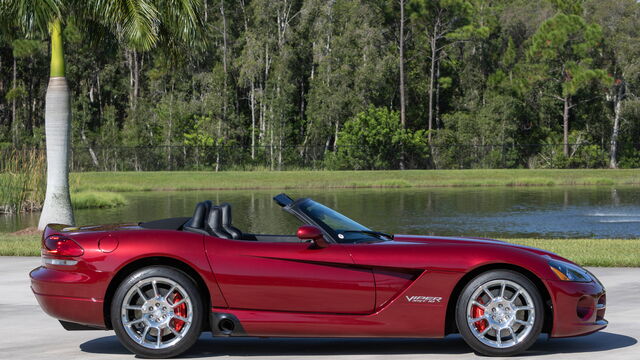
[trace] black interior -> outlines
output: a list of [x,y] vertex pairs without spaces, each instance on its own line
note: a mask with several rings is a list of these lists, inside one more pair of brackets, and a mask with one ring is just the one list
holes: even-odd
[[193,218],[185,217],[179,217],[177,218],[171,218],[139,223],[139,227],[140,226],[147,229],[174,230],[178,230],[183,229],[187,222]]
[[[183,225],[181,230],[202,234],[229,239],[253,241],[278,242],[300,242],[296,235],[282,235],[252,234],[244,233],[239,229],[232,225],[232,206],[228,203],[222,203],[219,205],[214,205],[210,200],[197,203],[193,216],[185,222],[183,217]],[[140,225],[144,227],[142,222]],[[166,219],[165,221],[172,219]]]
[[232,225],[231,205],[227,202],[220,204],[220,207],[222,215],[222,228],[226,233],[230,234],[231,238],[237,240],[242,239],[242,232],[238,229]]
[[194,213],[193,217],[183,226],[183,230],[196,233],[205,234],[209,234],[205,226],[205,220],[207,219],[210,209],[212,205],[211,201],[207,200],[208,201],[201,202],[197,204]]
[[223,229],[222,224],[222,209],[218,206],[212,206],[209,212],[207,220],[205,226],[209,234],[217,237],[224,238],[231,238],[231,235]]

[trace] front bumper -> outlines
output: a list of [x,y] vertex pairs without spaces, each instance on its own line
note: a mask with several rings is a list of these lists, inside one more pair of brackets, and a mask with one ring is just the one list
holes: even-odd
[[566,337],[586,335],[603,329],[609,324],[604,318],[606,307],[606,293],[604,288],[598,281],[594,281],[587,283],[583,283],[554,280],[552,281],[547,281],[552,298],[553,306],[553,328],[551,333],[551,337]]
[[30,275],[31,281],[31,288],[38,302],[43,310],[49,315],[57,319],[74,323],[86,325],[99,328],[105,328],[103,310],[104,304],[103,299],[92,297],[87,294],[87,290],[91,287],[85,284],[87,279],[85,274],[74,272],[57,270],[44,267],[40,267],[31,271]]

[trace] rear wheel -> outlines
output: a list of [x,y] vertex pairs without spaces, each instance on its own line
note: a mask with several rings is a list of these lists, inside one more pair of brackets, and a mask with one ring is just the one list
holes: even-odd
[[528,279],[519,273],[506,270],[498,270],[484,273],[476,277],[465,286],[457,302],[456,311],[456,322],[459,331],[469,346],[481,354],[491,356],[510,356],[518,354],[528,349],[537,339],[541,331],[544,318],[544,312],[542,299],[535,285]]
[[125,347],[139,356],[150,358],[167,358],[176,356],[188,350],[196,341],[201,331],[203,318],[203,307],[197,287],[191,279],[183,273],[175,269],[161,266],[153,266],[136,271],[125,279],[116,291],[111,307],[111,320],[117,336]]

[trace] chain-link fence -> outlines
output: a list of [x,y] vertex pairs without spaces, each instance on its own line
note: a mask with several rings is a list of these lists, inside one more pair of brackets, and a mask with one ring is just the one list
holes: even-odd
[[[257,146],[252,148],[248,146],[175,146],[128,147],[123,146],[111,147],[75,147],[71,149],[70,156],[71,171],[77,172],[90,171],[162,171],[185,170],[249,170],[336,169],[336,162],[330,160],[338,156],[343,156],[338,169],[368,170],[361,162],[350,162],[348,156],[353,153],[353,148],[345,154],[341,154],[341,148],[317,146]],[[423,154],[404,154],[397,152],[381,155],[382,161],[377,160],[375,169],[392,169],[409,168],[432,169],[517,168],[604,168],[609,166],[610,159],[609,144],[600,145],[584,144],[569,144],[569,156],[564,156],[564,144],[491,144],[487,145],[461,144],[433,145]],[[640,167],[640,144],[619,144],[618,162],[624,167]],[[14,150],[0,150],[0,170],[7,153]],[[422,160],[408,162],[407,158]],[[34,151],[30,149],[21,151]]]

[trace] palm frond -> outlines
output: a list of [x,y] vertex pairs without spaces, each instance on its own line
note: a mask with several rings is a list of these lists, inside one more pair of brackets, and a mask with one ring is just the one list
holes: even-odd
[[153,1],[145,0],[93,0],[89,6],[97,20],[103,23],[107,26],[125,42],[131,46],[140,50],[148,50],[156,46],[159,38],[160,14],[156,6]]
[[159,8],[162,9],[161,16],[163,42],[172,43],[180,43],[183,45],[189,46],[193,44],[199,36],[199,31],[205,26],[201,16],[202,0],[159,0]]
[[64,0],[2,0],[0,3],[0,18],[4,25],[19,27],[24,33],[31,37],[48,33],[48,25],[55,19],[62,19],[64,10]]

